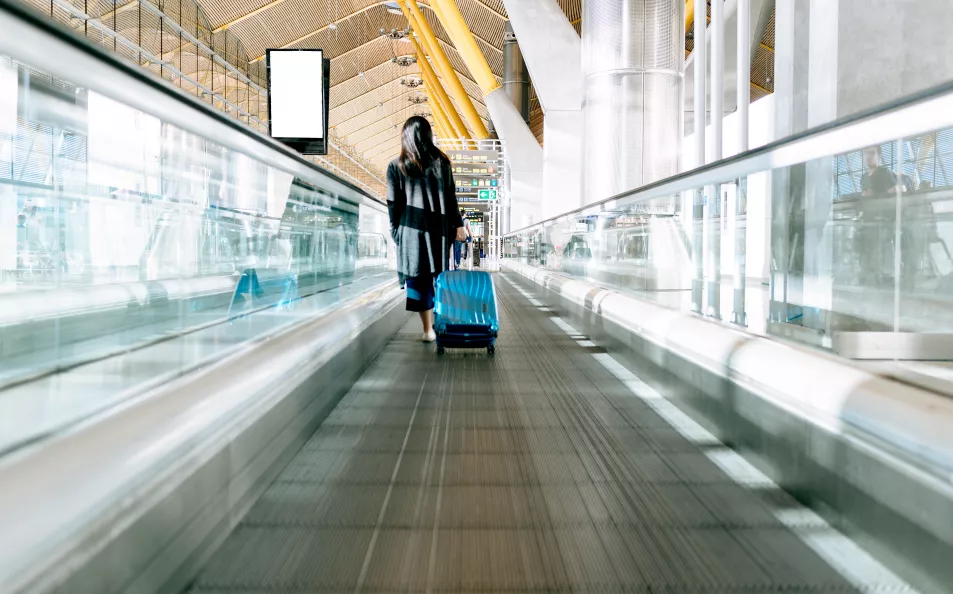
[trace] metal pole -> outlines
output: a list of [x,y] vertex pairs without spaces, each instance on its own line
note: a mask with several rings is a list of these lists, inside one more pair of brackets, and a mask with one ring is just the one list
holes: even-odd
[[725,51],[724,28],[724,0],[713,0],[711,11],[712,44],[711,67],[711,129],[713,136],[713,143],[712,162],[722,159],[723,120],[724,114],[724,55]]
[[[750,49],[748,37],[751,17],[751,0],[738,0],[737,13],[738,20],[737,35],[737,71],[736,100],[738,112],[738,133],[739,153],[747,151],[749,147],[750,59]],[[747,222],[746,218],[747,186],[747,177],[737,179],[735,211],[735,254],[734,281],[734,296],[732,322],[743,326],[747,326],[746,309],[746,240]]]
[[750,75],[751,55],[748,37],[750,29],[751,13],[751,0],[738,0],[737,11],[738,22],[737,35],[737,79],[736,90],[738,115],[739,153],[747,151],[749,147],[749,114],[750,92]]
[[[706,46],[707,0],[695,0],[694,21],[694,110],[693,114],[696,158],[694,167],[702,167],[705,163],[706,91]],[[698,188],[694,191],[693,202],[693,251],[694,275],[692,283],[692,310],[701,313],[704,285],[704,254],[703,250],[704,230],[703,225],[705,201],[705,188]]]
[[[713,0],[711,7],[712,48],[711,63],[711,97],[712,163],[722,158],[724,102],[724,0]],[[720,183],[711,188],[707,211],[708,241],[708,315],[720,319],[721,241],[724,220],[723,193]]]
[[503,54],[504,61],[503,78],[503,86],[507,94],[517,107],[525,122],[529,124],[530,115],[529,96],[529,89],[530,85],[528,71],[510,21],[506,21],[504,29]]

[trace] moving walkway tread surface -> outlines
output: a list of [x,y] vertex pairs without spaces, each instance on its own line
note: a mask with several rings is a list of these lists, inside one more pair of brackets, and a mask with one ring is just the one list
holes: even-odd
[[419,321],[410,320],[232,533],[189,589],[196,594],[239,592],[823,592],[910,591],[870,559],[867,567],[853,565],[850,543],[774,486],[733,481],[717,462],[718,444],[689,441],[603,364],[605,355],[504,279],[497,277],[502,332],[496,357],[460,351],[441,356],[419,341]]

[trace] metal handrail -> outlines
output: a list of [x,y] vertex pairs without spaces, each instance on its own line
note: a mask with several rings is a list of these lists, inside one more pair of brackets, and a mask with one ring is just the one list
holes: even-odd
[[953,127],[953,82],[948,82],[828,123],[716,162],[637,188],[610,197],[507,233],[507,237],[535,230],[579,215],[583,216],[617,208],[623,200],[627,204],[662,198],[758,173],[808,162],[899,139]]
[[166,81],[93,44],[89,40],[61,27],[24,6],[0,1],[0,52],[64,80],[95,90],[116,100],[223,145],[230,147],[274,167],[305,177],[318,175],[349,188],[369,201],[380,202],[373,194],[345,178],[308,160],[289,148],[190,95]]

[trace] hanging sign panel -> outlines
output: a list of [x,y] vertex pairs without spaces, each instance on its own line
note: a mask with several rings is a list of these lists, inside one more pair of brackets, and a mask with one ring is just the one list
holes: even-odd
[[269,130],[271,137],[305,155],[327,155],[327,148],[330,80],[330,60],[324,58],[322,50],[268,49],[266,53],[268,80]]

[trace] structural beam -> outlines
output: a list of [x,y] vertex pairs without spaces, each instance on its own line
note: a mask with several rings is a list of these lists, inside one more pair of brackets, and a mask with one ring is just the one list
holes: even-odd
[[[429,48],[430,55],[434,58],[437,68],[448,86],[450,92],[462,111],[475,137],[479,139],[484,139],[490,136],[482,120],[477,112],[469,95],[463,87],[461,82],[415,0],[399,0],[398,4],[405,5],[409,12],[408,20],[411,24],[415,32],[422,35],[422,40]],[[430,6],[434,10],[435,6]]]
[[[707,39],[706,35],[707,17],[707,0],[693,0],[694,63],[694,93],[693,126],[695,145],[695,168],[705,165],[705,155],[706,141],[705,137],[707,80]],[[692,247],[693,273],[691,299],[692,311],[699,313],[703,312],[704,280],[704,256],[703,245],[704,237],[705,189],[699,188],[693,192],[693,236]]]
[[500,84],[492,72],[486,60],[453,0],[431,0],[433,9],[451,38],[454,45],[463,58],[473,76],[485,96],[500,88]]
[[[504,28],[504,87],[511,98],[525,92],[515,104],[522,113],[523,101],[529,102],[528,88],[511,84],[514,79],[531,78],[540,107],[545,115],[543,122],[543,193],[541,217],[545,219],[576,209],[584,204],[582,178],[584,137],[582,105],[584,77],[581,39],[566,17],[557,0],[504,0],[512,35]],[[528,87],[529,79],[523,83]]]
[[[410,38],[420,61],[427,62],[428,55],[434,59],[434,65],[429,64],[421,65],[421,71],[425,74],[424,79],[426,84],[443,111],[447,121],[446,132],[455,132],[455,136],[462,138],[470,138],[468,130],[456,108],[453,104],[437,73],[430,66],[435,66],[444,80],[448,80],[448,75],[441,67],[435,51],[443,52],[439,45],[435,50],[427,36],[421,33],[421,24],[411,11],[406,0],[399,0],[398,4],[411,27],[412,32]],[[419,41],[413,38],[414,33],[420,37]],[[464,94],[469,100],[469,94]],[[429,69],[429,76],[425,69]],[[451,76],[455,74],[451,69]]]
[[453,131],[461,138],[471,138],[468,130],[454,107],[427,58],[417,41],[411,35],[410,39],[417,54],[422,77],[426,86],[437,98],[437,104],[446,119],[447,131]]
[[[711,163],[721,160],[723,153],[724,86],[725,70],[725,13],[723,0],[714,0],[711,7],[711,55],[710,59],[711,77],[710,83],[711,95],[711,127],[712,142]],[[708,315],[717,319],[721,318],[721,228],[724,217],[722,185],[716,183],[707,194],[705,221],[707,225],[708,243],[707,265]],[[739,69],[751,68],[745,64],[738,64]]]
[[[445,108],[435,96],[434,92],[431,88],[428,94],[429,103],[431,107],[431,112],[437,125],[441,129],[441,134],[446,138],[456,137],[459,133],[454,127],[450,120]],[[464,127],[464,133],[468,133]]]
[[543,150],[519,112],[497,80],[464,21],[453,0],[431,0],[431,6],[480,88],[494,124],[501,138],[506,142],[511,174],[508,194],[512,204],[514,218],[520,227],[539,221],[542,206]]

